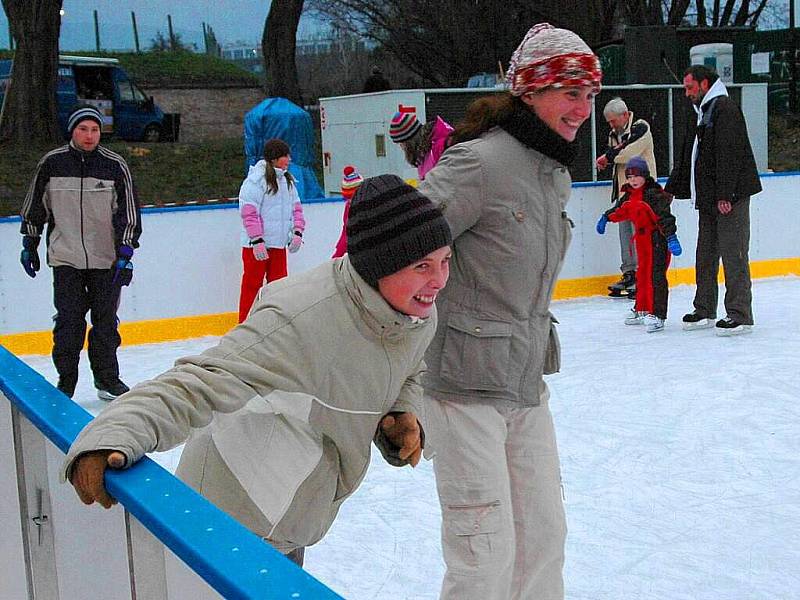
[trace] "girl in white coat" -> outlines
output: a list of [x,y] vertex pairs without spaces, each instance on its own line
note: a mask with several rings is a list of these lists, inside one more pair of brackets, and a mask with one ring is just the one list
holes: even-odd
[[270,139],[264,145],[264,159],[251,166],[247,177],[242,184],[239,194],[239,208],[243,227],[242,236],[242,249],[243,271],[239,307],[239,324],[245,320],[255,299],[265,280],[269,282],[285,277],[287,273],[287,262],[286,247],[292,254],[301,248],[305,221],[301,203],[294,180],[288,169],[290,158],[290,148],[282,139]]

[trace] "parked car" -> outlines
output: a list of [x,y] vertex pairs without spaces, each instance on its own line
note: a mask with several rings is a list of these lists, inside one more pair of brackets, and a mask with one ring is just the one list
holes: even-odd
[[[98,108],[103,116],[102,132],[106,135],[113,135],[124,140],[154,142],[166,139],[176,140],[177,136],[171,123],[176,120],[174,115],[166,115],[155,103],[152,97],[145,94],[119,64],[119,59],[60,55],[59,59],[57,89],[56,88],[59,124],[65,136],[68,116],[77,104],[89,104]],[[0,106],[12,72],[12,60],[0,60]]]

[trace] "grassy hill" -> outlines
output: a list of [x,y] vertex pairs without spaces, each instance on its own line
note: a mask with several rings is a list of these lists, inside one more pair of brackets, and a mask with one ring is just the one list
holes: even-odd
[[[257,86],[261,84],[258,77],[229,61],[213,56],[185,51],[167,52],[147,52],[143,53],[123,52],[116,53],[80,51],[62,52],[62,54],[117,58],[124,69],[143,87],[214,87]],[[0,59],[13,57],[13,52],[0,51]]]
[[[103,145],[122,155],[130,166],[141,204],[145,205],[208,199],[236,197],[244,175],[244,152],[241,138],[222,138],[208,141],[202,144],[165,143],[155,144],[103,141]],[[17,215],[38,161],[44,153],[50,150],[51,146],[42,148],[30,147],[12,150],[6,147],[0,147],[0,216]]]

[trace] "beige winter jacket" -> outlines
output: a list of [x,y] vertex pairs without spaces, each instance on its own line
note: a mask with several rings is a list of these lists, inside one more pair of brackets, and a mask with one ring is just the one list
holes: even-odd
[[195,430],[184,450],[178,475],[258,534],[275,542],[280,550],[316,543],[330,526],[342,501],[356,490],[369,464],[371,442],[381,418],[390,411],[419,413],[424,352],[436,329],[436,314],[425,320],[414,320],[393,310],[378,293],[361,279],[344,256],[302,274],[268,284],[246,321],[221,338],[218,345],[196,356],[180,359],[170,371],[135,387],[104,410],[81,433],[69,450],[64,467],[65,477],[78,454],[95,449],[118,449],[126,455],[129,466],[149,451],[163,451],[182,443]]
[[500,128],[493,128],[480,138],[450,147],[418,188],[440,206],[454,236],[449,283],[436,299],[441,324],[425,358],[429,368],[423,380],[426,390],[435,398],[465,401],[487,399],[507,400],[529,406],[538,405],[543,385],[542,374],[558,371],[559,347],[549,308],[557,278],[571,237],[571,223],[565,210],[571,189],[571,180],[567,167],[525,145]]

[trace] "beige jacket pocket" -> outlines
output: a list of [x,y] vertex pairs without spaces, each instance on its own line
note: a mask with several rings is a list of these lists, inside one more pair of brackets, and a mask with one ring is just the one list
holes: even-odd
[[507,388],[509,375],[508,371],[511,340],[511,324],[506,322],[483,319],[460,313],[451,313],[447,321],[441,361],[440,376],[445,380],[465,390],[499,391]]
[[545,354],[543,370],[543,374],[547,375],[559,372],[561,367],[561,351],[560,342],[556,326],[558,321],[551,313],[550,318],[550,328],[547,348]]

